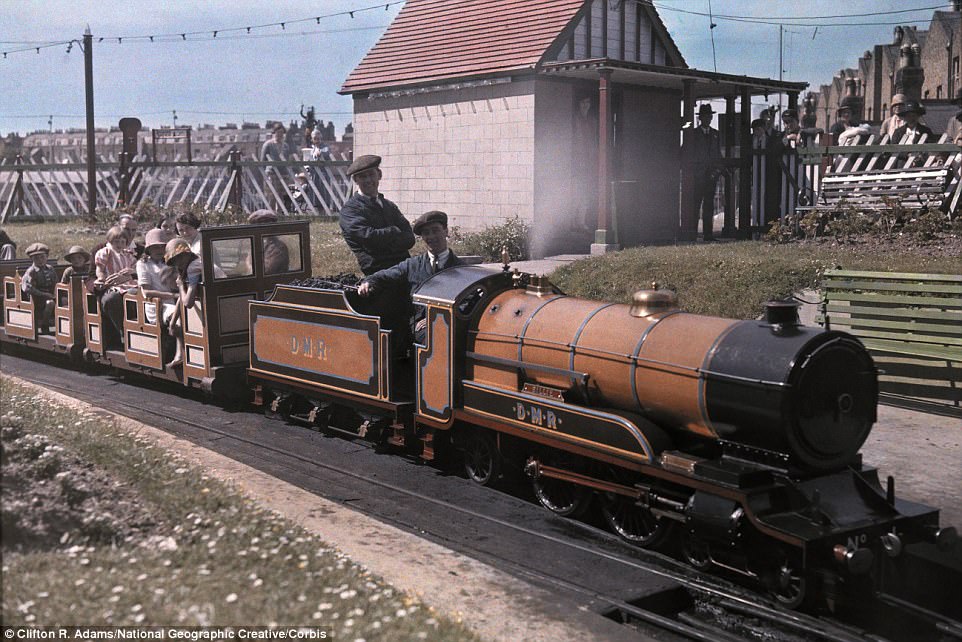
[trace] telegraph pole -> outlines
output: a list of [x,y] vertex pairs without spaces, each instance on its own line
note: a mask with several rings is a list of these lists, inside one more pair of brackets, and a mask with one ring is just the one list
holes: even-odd
[[[779,24],[779,81],[781,82],[783,78],[783,25]],[[779,95],[779,115],[782,111],[782,95],[780,90]]]
[[88,217],[93,221],[95,217],[97,199],[95,145],[94,115],[93,78],[92,49],[92,35],[88,24],[83,39],[84,45],[83,49],[84,55],[85,77],[86,111],[87,157],[88,207]]

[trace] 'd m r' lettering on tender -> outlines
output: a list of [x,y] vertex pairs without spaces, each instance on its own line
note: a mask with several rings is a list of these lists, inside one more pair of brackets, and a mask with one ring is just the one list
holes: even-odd
[[555,431],[562,422],[561,418],[557,417],[554,411],[545,409],[533,404],[525,404],[521,402],[516,402],[515,407],[516,418],[520,421],[527,421],[533,425],[547,428]]
[[301,355],[318,359],[322,361],[328,361],[329,357],[328,348],[326,341],[319,337],[291,335],[289,341],[290,351],[292,355]]

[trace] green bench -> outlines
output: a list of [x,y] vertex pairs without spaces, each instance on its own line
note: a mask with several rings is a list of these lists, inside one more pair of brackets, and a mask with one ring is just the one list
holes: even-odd
[[962,275],[894,273],[840,270],[827,270],[822,283],[823,299],[819,322],[828,329],[843,330],[858,336],[873,355],[880,370],[880,389],[884,394],[918,399],[962,409]]

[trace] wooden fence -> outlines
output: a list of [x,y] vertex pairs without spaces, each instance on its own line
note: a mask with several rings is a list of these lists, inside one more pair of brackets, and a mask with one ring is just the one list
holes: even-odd
[[[812,205],[820,192],[822,179],[827,175],[858,172],[872,172],[921,167],[944,167],[950,170],[950,181],[944,194],[950,216],[958,211],[962,192],[960,180],[960,168],[962,157],[959,146],[947,141],[945,134],[930,142],[926,136],[917,144],[908,144],[905,139],[893,145],[888,136],[873,134],[851,139],[836,146],[831,136],[823,133],[812,137],[802,146],[786,148],[776,161],[779,178],[777,200],[765,191],[772,188],[772,182],[767,174],[772,168],[772,162],[766,163],[766,149],[752,148],[752,176],[751,219],[753,230],[762,231],[766,223],[778,219],[784,222],[792,217],[800,205]],[[892,153],[896,145],[899,153]]]
[[[140,156],[128,162],[122,156],[99,159],[96,165],[96,208],[114,208],[120,205],[150,202],[166,206],[176,203],[199,204],[219,211],[233,204],[249,212],[268,207],[283,215],[310,216],[335,216],[351,194],[351,181],[345,173],[351,162],[347,159],[320,161],[242,161],[236,153],[230,157],[212,160],[180,160],[156,162]],[[19,160],[13,164],[0,164],[0,222],[86,216],[88,188],[86,163],[41,164]]]

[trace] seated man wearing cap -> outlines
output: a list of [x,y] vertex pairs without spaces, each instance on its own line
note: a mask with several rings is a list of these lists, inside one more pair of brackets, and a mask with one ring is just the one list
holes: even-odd
[[382,174],[380,167],[381,157],[373,155],[364,155],[356,159],[348,169],[348,175],[352,177],[360,192],[353,195],[340,211],[339,223],[345,240],[356,257],[361,270],[366,276],[395,265],[409,257],[408,251],[414,244],[415,238],[409,223],[395,204],[383,197],[378,190]]
[[[400,285],[406,286],[411,295],[437,271],[462,264],[461,260],[448,248],[447,239],[448,235],[447,216],[444,212],[430,211],[419,217],[413,225],[413,232],[419,236],[427,247],[427,252],[407,259],[394,266],[377,272],[367,277],[359,286],[358,293],[362,296],[368,296],[380,289]],[[419,306],[411,320],[411,327],[416,343],[424,344],[425,329],[427,321],[423,307]]]
[[49,331],[49,325],[52,321],[55,301],[54,292],[57,281],[56,271],[47,262],[49,251],[48,245],[37,242],[27,247],[26,254],[32,260],[32,264],[24,273],[21,280],[21,288],[23,292],[29,295],[34,305],[35,321],[36,327],[45,333]]

